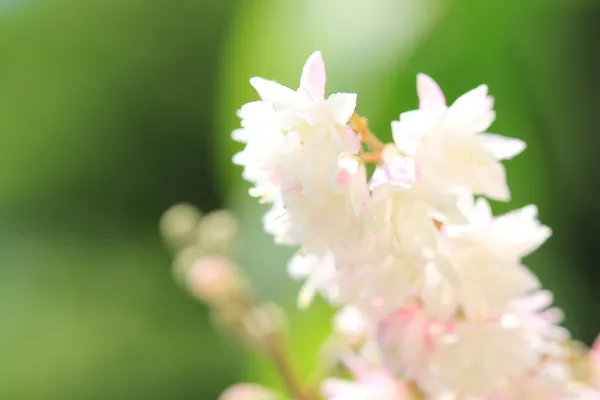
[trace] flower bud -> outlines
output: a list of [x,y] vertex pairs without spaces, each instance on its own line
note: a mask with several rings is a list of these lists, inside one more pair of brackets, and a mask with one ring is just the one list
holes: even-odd
[[188,273],[191,268],[196,262],[198,260],[207,255],[205,250],[199,245],[194,245],[183,248],[176,255],[174,259],[173,266],[173,276],[176,281],[186,283],[188,278]]
[[179,204],[170,208],[162,215],[160,223],[160,229],[165,241],[176,249],[180,249],[193,244],[196,240],[195,235],[195,231],[201,218],[201,213],[197,208],[189,204]]
[[198,298],[210,304],[217,304],[239,296],[243,289],[243,281],[234,263],[225,257],[215,256],[206,256],[197,260],[188,271],[187,276],[187,281],[188,287],[191,293]]
[[228,253],[233,245],[239,230],[238,222],[236,218],[231,212],[224,210],[218,210],[210,213],[203,218],[197,228],[196,235],[198,243],[205,249],[211,252],[224,254]]

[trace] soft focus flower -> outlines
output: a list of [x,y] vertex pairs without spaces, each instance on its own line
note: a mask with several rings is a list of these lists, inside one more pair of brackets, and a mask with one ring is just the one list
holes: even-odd
[[218,400],[281,400],[284,398],[272,390],[256,385],[243,383],[241,384],[237,384],[231,387],[221,394]]
[[442,190],[452,190],[458,187],[465,187],[475,194],[482,194],[498,200],[508,200],[510,195],[506,182],[505,171],[499,160],[513,158],[525,148],[525,144],[520,140],[484,133],[494,121],[493,100],[488,94],[488,86],[482,85],[460,97],[449,108],[440,87],[429,77],[420,73],[417,78],[417,87],[419,98],[419,109],[401,114],[400,119],[392,124],[394,141],[401,152],[414,158],[420,172],[426,181],[434,182]]

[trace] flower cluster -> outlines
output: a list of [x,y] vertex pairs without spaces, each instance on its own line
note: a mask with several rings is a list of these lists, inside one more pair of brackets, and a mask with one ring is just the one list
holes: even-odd
[[[348,381],[333,378],[324,380],[320,393],[329,400],[473,399],[478,400],[600,398],[598,379],[575,373],[567,347],[569,333],[558,325],[562,319],[561,311],[551,306],[553,296],[542,289],[539,281],[523,264],[523,258],[538,248],[550,235],[550,229],[539,222],[533,204],[500,216],[493,216],[487,199],[509,201],[510,193],[502,161],[520,154],[525,148],[523,141],[486,132],[495,119],[493,100],[484,84],[470,91],[449,105],[435,80],[423,74],[417,76],[418,109],[402,113],[392,124],[393,143],[383,145],[369,130],[365,119],[354,114],[358,95],[345,93],[325,94],[326,72],[321,54],[317,51],[306,61],[297,91],[258,77],[250,80],[261,100],[244,105],[239,112],[242,127],[233,133],[233,138],[246,146],[235,158],[234,162],[244,167],[244,177],[253,184],[250,194],[273,206],[264,218],[264,226],[277,243],[301,247],[287,267],[292,278],[305,280],[299,296],[299,306],[306,307],[317,293],[341,310],[337,323],[361,335],[360,346],[349,346],[338,353],[339,358],[356,380]],[[586,361],[590,371],[598,370],[598,358],[593,351]],[[369,177],[365,163],[375,163],[375,171]]]

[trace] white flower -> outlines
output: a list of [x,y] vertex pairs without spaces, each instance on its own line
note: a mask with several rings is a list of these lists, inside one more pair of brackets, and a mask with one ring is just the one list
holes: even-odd
[[[417,397],[439,400],[538,400],[600,399],[600,344],[588,355],[592,376],[579,379],[563,345],[570,335],[561,327],[562,311],[551,307],[552,294],[540,290],[540,282],[523,264],[523,258],[538,248],[552,233],[537,220],[537,208],[531,205],[495,218],[486,199],[473,197],[480,194],[497,200],[508,200],[510,196],[502,160],[513,158],[526,148],[522,141],[486,133],[496,116],[485,84],[467,93],[448,106],[440,88],[429,76],[418,74],[419,110],[403,113],[392,125],[394,144],[381,144],[361,127],[360,132],[371,153],[358,155],[361,141],[347,125],[356,105],[356,95],[340,93],[325,97],[325,67],[320,53],[314,53],[305,64],[297,91],[258,77],[250,80],[262,100],[244,105],[239,112],[242,127],[231,135],[246,146],[233,160],[244,167],[243,177],[253,184],[250,194],[273,206],[263,219],[264,227],[281,244],[300,246],[301,250],[287,263],[290,277],[304,281],[297,300],[300,308],[308,306],[317,294],[334,306],[343,306],[334,319],[334,330],[322,348],[324,370],[344,364],[354,380],[326,379],[321,388],[326,400],[408,400]],[[366,160],[378,160],[372,179],[367,179]]]
[[246,105],[240,112],[243,129],[233,133],[234,139],[246,143],[246,148],[235,161],[252,170],[245,174],[252,179],[266,180],[286,190],[299,185],[302,193],[316,200],[325,196],[324,191],[328,183],[334,189],[339,167],[337,157],[343,153],[358,154],[360,143],[353,131],[346,125],[354,111],[356,104],[356,94],[337,93],[325,98],[325,67],[320,53],[316,52],[307,60],[302,73],[299,90],[295,91],[275,82],[256,77],[249,80],[263,101]]
[[425,374],[433,356],[436,336],[445,331],[450,331],[454,329],[455,321],[451,319],[444,321],[437,321],[427,315],[419,304],[407,304],[381,320],[377,337],[386,365],[395,373],[412,380],[417,380]]
[[529,254],[544,242],[550,236],[550,230],[539,223],[536,217],[537,212],[535,206],[528,206],[498,217],[493,217],[488,203],[483,199],[479,199],[469,208],[462,209],[469,220],[469,224],[459,225],[445,225],[442,229],[440,251],[450,262],[453,268],[451,279],[456,279],[456,295],[467,317],[472,318],[496,314],[502,311],[512,299],[525,295],[540,286],[538,279],[525,267],[521,264],[521,258]]
[[463,95],[449,107],[439,86],[428,76],[419,73],[417,80],[417,86],[420,103],[419,109],[401,114],[400,120],[392,123],[395,144],[401,152],[414,158],[419,172],[426,180],[435,182],[440,189],[451,189],[457,187],[467,187],[472,193],[481,194],[500,200],[508,200],[510,196],[506,182],[505,171],[499,160],[509,159],[517,155],[525,148],[525,144],[517,139],[507,138],[482,132],[488,129],[495,117],[492,98],[487,95],[488,91],[487,86],[483,85]]
[[319,201],[315,202],[312,195],[306,196],[299,185],[282,192],[282,201],[289,218],[291,231],[290,236],[295,238],[295,243],[303,245],[307,250],[321,254],[358,245],[365,233],[365,213],[369,206],[369,191],[366,179],[366,171],[363,163],[352,156],[342,156],[337,159],[339,168],[335,181],[335,189],[328,188],[323,191],[326,195]]
[[440,193],[426,181],[421,180],[411,159],[399,157],[393,157],[384,164],[376,169],[371,180],[373,203],[373,211],[375,222],[379,224],[374,230],[388,230],[387,239],[391,251],[397,255],[415,254],[422,255],[424,251],[431,252],[437,247],[435,221],[446,223],[451,222],[461,222],[465,219],[457,208],[458,196]]
[[352,246],[356,247],[366,233],[366,227],[367,219],[365,215],[370,203],[369,191],[366,179],[366,172],[364,164],[354,156],[341,155],[338,159],[339,168],[335,183],[335,190],[330,188],[325,189],[326,196],[319,201],[315,202],[313,197],[304,195],[299,185],[288,189],[274,196],[273,206],[263,219],[264,230],[274,236],[276,243],[287,245],[301,245],[309,251],[322,255],[334,249],[344,249]]
[[538,370],[540,360],[545,356],[560,357],[559,344],[568,337],[563,329],[556,326],[560,316],[553,310],[544,310],[550,300],[548,293],[542,292],[512,304],[506,313],[475,321],[468,321],[457,319],[437,320],[427,315],[420,305],[406,306],[392,314],[382,322],[378,336],[387,364],[395,371],[415,381],[430,396],[452,393],[458,399],[488,395],[504,391],[528,373]]
[[417,260],[389,256],[374,263],[367,263],[363,265],[352,266],[339,263],[335,279],[340,301],[345,304],[351,304],[365,314],[373,323],[377,323],[380,319],[403,305],[408,297],[412,294],[413,285],[416,279],[422,272],[424,263]]

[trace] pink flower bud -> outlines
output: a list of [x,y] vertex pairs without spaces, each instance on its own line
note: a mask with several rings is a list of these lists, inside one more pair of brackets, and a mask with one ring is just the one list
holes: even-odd
[[187,278],[188,288],[193,295],[208,303],[218,303],[235,296],[240,292],[242,284],[241,278],[237,271],[237,267],[227,258],[216,256],[206,256],[197,260],[188,271]]

